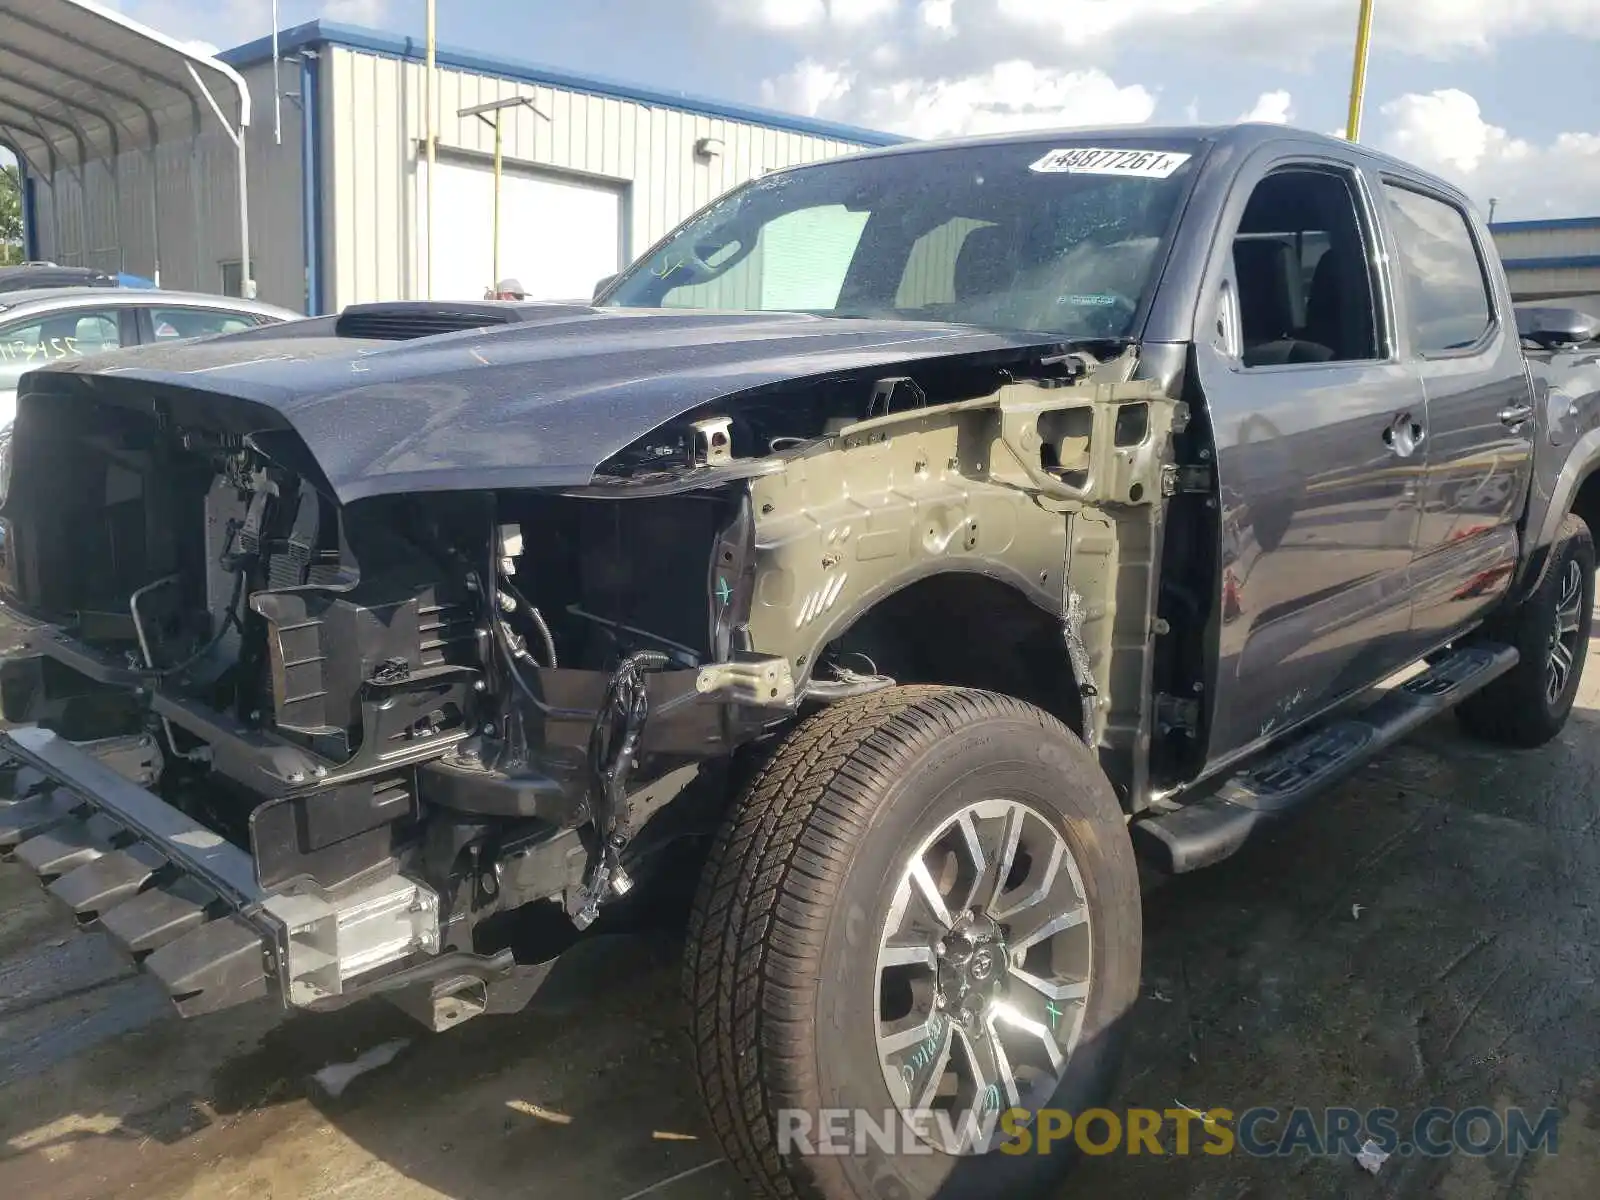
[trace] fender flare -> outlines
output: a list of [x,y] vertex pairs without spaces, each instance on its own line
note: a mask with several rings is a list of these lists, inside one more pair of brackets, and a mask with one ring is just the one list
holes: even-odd
[[1526,597],[1538,588],[1549,560],[1548,551],[1555,541],[1562,523],[1570,512],[1581,488],[1600,468],[1600,427],[1588,431],[1575,441],[1556,478],[1537,530],[1531,530],[1527,548],[1527,563],[1518,597]]

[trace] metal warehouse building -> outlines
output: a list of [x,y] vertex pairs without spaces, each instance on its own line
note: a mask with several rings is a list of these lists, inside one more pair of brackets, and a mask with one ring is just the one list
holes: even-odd
[[1490,227],[1507,271],[1514,298],[1520,301],[1565,298],[1582,298],[1600,303],[1600,217],[1500,222]]
[[[534,299],[587,298],[597,280],[620,269],[686,217],[727,189],[770,170],[899,140],[888,135],[440,48],[436,54],[436,152],[431,293],[437,299],[480,299],[493,282],[493,118],[499,116],[503,146],[499,275],[518,279]],[[259,298],[312,314],[332,311],[356,301],[429,297],[425,53],[420,42],[314,21],[280,33],[275,62],[273,39],[265,38],[217,56],[247,83],[254,114],[245,133],[251,271]],[[239,294],[242,281],[236,148],[218,127],[148,154],[125,153],[96,170],[30,171],[26,191],[30,257],[159,275],[162,286]],[[159,174],[155,188],[112,190],[152,169]],[[523,101],[483,116],[458,113],[515,97]]]

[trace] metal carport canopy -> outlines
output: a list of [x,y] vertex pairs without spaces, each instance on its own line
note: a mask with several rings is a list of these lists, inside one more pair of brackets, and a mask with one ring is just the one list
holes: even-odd
[[51,179],[53,198],[58,172],[76,173],[81,194],[88,166],[98,162],[110,175],[120,195],[119,156],[132,152],[148,154],[157,283],[160,259],[155,152],[160,144],[197,139],[212,119],[218,122],[236,148],[242,269],[246,298],[255,295],[250,259],[245,130],[250,122],[250,96],[245,82],[230,66],[88,0],[0,0],[0,141],[17,153],[31,173]]

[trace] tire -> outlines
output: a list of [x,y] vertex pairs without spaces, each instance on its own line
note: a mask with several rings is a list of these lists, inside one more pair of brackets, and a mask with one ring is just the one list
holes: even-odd
[[[1589,527],[1576,515],[1567,515],[1560,529],[1547,571],[1537,590],[1514,610],[1491,621],[1484,631],[1487,638],[1516,646],[1521,656],[1517,666],[1460,705],[1457,714],[1464,729],[1476,738],[1510,747],[1538,748],[1556,737],[1565,725],[1579,689],[1592,627],[1594,601],[1595,549]],[[1555,680],[1552,662],[1559,642],[1569,664],[1561,680]]]
[[[1074,1046],[1058,1079],[1037,1079],[1035,1104],[1079,1113],[1104,1102],[1115,1080],[1128,1013],[1137,999],[1142,953],[1138,875],[1120,804],[1088,748],[1056,719],[1013,698],[974,690],[920,686],[895,688],[837,703],[797,727],[750,779],[717,838],[702,878],[689,933],[684,976],[699,1078],[714,1131],[753,1194],[779,1200],[913,1200],[1035,1196],[1059,1181],[1071,1162],[1067,1138],[1046,1153],[953,1153],[930,1146],[902,1128],[890,1147],[846,1125],[844,1156],[807,1153],[781,1130],[796,1131],[795,1114],[820,1123],[823,1110],[863,1111],[875,1122],[900,1105],[888,1078],[901,1078],[910,1062],[879,1057],[880,1020],[889,1020],[891,982],[907,972],[905,996],[923,995],[929,1026],[937,1020],[928,989],[954,971],[966,981],[982,977],[974,924],[946,937],[946,956],[906,966],[883,966],[884,931],[893,915],[901,932],[914,920],[899,898],[924,895],[912,882],[911,862],[940,861],[945,843],[927,844],[944,829],[970,830],[1016,849],[988,860],[1013,862],[1012,888],[951,875],[947,892],[993,898],[995,918],[980,906],[972,910],[1005,940],[993,944],[1004,996],[951,986],[938,994],[956,997],[943,1022],[950,1071],[957,1073],[974,1041],[957,1023],[975,1007],[979,1040],[1011,1011],[1037,1013],[1041,991],[1017,981],[1019,969],[1039,970],[1022,925],[1047,930],[1052,987],[1062,987],[1056,961],[1089,962],[1087,998],[1046,1002],[1052,1021]],[[1074,870],[1040,868],[1057,839],[1067,852],[1050,858]],[[924,1016],[915,1006],[897,1018],[915,1026]],[[1031,909],[1019,902],[1042,888],[1045,899]]]

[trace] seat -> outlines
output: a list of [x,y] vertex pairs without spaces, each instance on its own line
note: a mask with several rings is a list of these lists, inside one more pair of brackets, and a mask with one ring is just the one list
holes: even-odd
[[1353,259],[1339,248],[1331,247],[1321,256],[1314,271],[1307,301],[1305,328],[1301,335],[1305,341],[1327,347],[1334,358],[1349,361],[1373,357],[1375,352],[1374,335],[1368,315],[1369,306],[1352,273]]
[[1327,361],[1333,357],[1332,349],[1299,338],[1296,328],[1293,296],[1300,272],[1293,248],[1286,241],[1271,239],[1237,239],[1234,244],[1234,258],[1243,342],[1243,360],[1246,366],[1264,366]]

